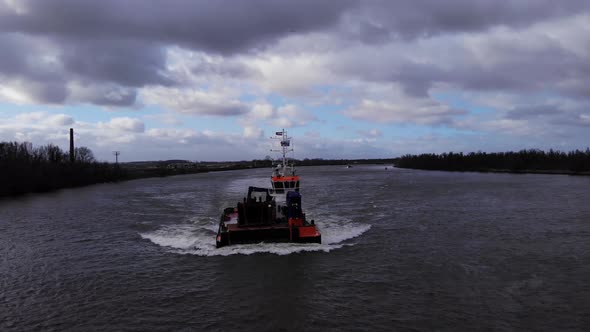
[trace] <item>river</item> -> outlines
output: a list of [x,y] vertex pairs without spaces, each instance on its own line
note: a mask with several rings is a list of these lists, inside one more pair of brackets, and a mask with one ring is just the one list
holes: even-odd
[[341,166],[302,167],[297,170],[302,179],[303,208],[309,219],[314,219],[323,235],[323,244],[268,244],[215,248],[214,238],[220,211],[242,199],[249,185],[269,186],[269,169],[244,170],[144,179],[0,200],[0,331],[174,330],[179,331],[206,330],[318,331],[365,330],[587,330],[590,326],[590,177],[550,175],[434,172],[389,168],[382,165],[355,165],[352,169]]

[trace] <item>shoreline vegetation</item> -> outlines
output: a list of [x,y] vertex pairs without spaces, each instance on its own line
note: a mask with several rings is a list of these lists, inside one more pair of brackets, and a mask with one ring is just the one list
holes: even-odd
[[520,173],[549,174],[580,175],[590,175],[590,148],[584,151],[578,150],[566,152],[552,150],[544,151],[535,149],[523,150],[516,152],[501,152],[497,153],[473,152],[465,154],[453,152],[438,154],[405,155],[396,159],[395,166],[399,168],[404,168],[428,170],[471,172]]
[[[32,193],[48,192],[66,188],[79,187],[93,184],[125,181],[143,178],[156,177],[256,168],[271,168],[273,161],[269,156],[263,160],[240,161],[230,162],[194,162],[183,160],[149,161],[120,163],[116,164],[96,161],[92,151],[85,147],[74,148],[74,162],[70,161],[69,153],[52,144],[34,148],[30,142],[0,142],[0,198],[17,196]],[[394,159],[371,159],[349,160],[314,159],[294,160],[296,166],[364,164],[386,164],[393,165]]]
[[[33,148],[32,143],[0,142],[0,198],[26,194],[52,191],[64,188],[79,187],[93,184],[123,181],[151,177],[159,177],[220,171],[256,168],[272,168],[273,160],[268,157],[262,160],[226,162],[194,162],[183,160],[149,161],[120,163],[116,164],[96,161],[91,150],[85,147],[74,148],[74,162],[70,161],[69,152],[64,152],[57,146],[51,144]],[[326,159],[318,158],[312,159],[294,160],[295,166],[379,164],[412,169],[469,172],[527,173],[581,175],[590,175],[590,149],[566,152],[557,151],[525,150],[517,152],[485,153],[486,152],[456,153],[405,155],[399,158],[379,159]]]
[[34,148],[31,143],[5,142],[0,142],[0,196],[13,196],[35,192],[46,192],[63,188],[83,186],[92,184],[117,181],[125,178],[126,172],[118,166],[97,162],[94,158],[92,151],[86,147],[74,148],[74,161],[70,162],[70,155],[61,150],[58,146],[51,144]]

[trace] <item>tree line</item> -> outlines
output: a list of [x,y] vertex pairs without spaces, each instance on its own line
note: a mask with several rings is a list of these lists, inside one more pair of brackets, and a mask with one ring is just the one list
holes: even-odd
[[554,172],[577,173],[590,172],[590,149],[587,148],[585,151],[577,150],[566,152],[552,150],[546,151],[535,149],[523,150],[516,152],[501,152],[497,153],[473,152],[467,154],[448,152],[450,153],[435,154],[405,155],[399,158],[396,163],[396,167],[430,170],[465,171],[500,171],[523,172],[531,171],[542,172]]
[[49,144],[44,146],[34,147],[29,142],[0,142],[0,196],[9,196],[33,192],[44,192],[69,187],[73,187],[121,180],[127,177],[126,171],[115,165],[97,162],[91,150],[85,147],[74,148],[74,162],[70,161],[69,153],[61,150],[57,145]]

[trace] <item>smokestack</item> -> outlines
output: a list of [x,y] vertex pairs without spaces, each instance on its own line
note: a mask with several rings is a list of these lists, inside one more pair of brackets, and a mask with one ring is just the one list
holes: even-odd
[[73,128],[70,128],[70,162],[73,163],[74,163],[75,159],[74,146],[74,133]]

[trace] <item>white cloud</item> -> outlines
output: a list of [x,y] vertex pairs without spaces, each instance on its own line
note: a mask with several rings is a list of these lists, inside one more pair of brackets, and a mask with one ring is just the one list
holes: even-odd
[[242,102],[235,96],[231,92],[222,90],[214,91],[207,91],[188,88],[183,89],[179,88],[152,87],[144,89],[142,93],[145,103],[154,105],[158,105],[166,109],[183,113],[198,115],[231,116],[236,116],[244,114],[248,111],[248,105]]
[[277,55],[270,52],[251,59],[252,64],[263,76],[256,82],[268,93],[279,93],[287,96],[291,96],[295,97],[308,95],[312,92],[314,87],[332,82],[333,75],[329,72],[325,63],[327,59],[323,56],[319,54],[308,53],[296,54],[285,54]]
[[256,120],[261,119],[269,119],[273,117],[275,112],[273,107],[271,104],[265,103],[258,103],[253,106],[250,113],[249,117]]
[[164,123],[169,125],[178,126],[183,125],[183,121],[173,113],[165,112],[167,113],[159,114],[152,114],[144,116],[144,119],[148,119],[153,120]]
[[289,104],[279,107],[276,111],[276,118],[270,122],[275,126],[283,128],[289,128],[299,126],[303,126],[307,124],[312,121],[316,121],[317,119],[312,113],[304,109],[297,105],[293,104]]
[[414,103],[400,104],[395,102],[370,100],[364,99],[360,104],[352,108],[348,109],[345,113],[353,118],[381,123],[413,123],[429,125],[447,124],[452,116],[465,114],[465,112],[454,110],[447,106],[431,101],[426,100]]
[[1,85],[0,86],[0,101],[12,103],[19,105],[26,104],[31,104],[35,101],[27,94],[25,89],[23,89],[22,85],[12,83],[5,80],[0,80]]
[[53,114],[43,111],[36,112],[29,112],[17,114],[13,117],[4,119],[0,124],[0,128],[7,130],[21,130],[30,128],[38,130],[49,130],[54,129],[61,130],[60,127],[72,125],[76,122],[74,120],[71,116],[64,114]]
[[26,124],[32,122],[34,122],[47,118],[48,114],[47,112],[29,112],[25,113],[17,114],[15,117],[16,120],[24,122]]
[[47,123],[52,126],[66,126],[73,125],[74,121],[72,117],[68,115],[64,114],[58,114],[50,116],[46,119]]
[[359,103],[348,108],[343,113],[351,118],[378,123],[410,123],[428,125],[435,125],[448,124],[456,116],[466,114],[465,111],[454,109],[446,105],[429,98],[420,98],[407,96],[399,85],[394,84],[390,85],[372,84],[365,89],[365,96],[361,99]]
[[246,138],[260,138],[264,137],[264,131],[260,128],[250,126],[246,126],[243,130],[243,136]]
[[135,118],[125,117],[117,117],[112,119],[108,122],[99,122],[97,125],[98,128],[120,132],[128,132],[139,133],[144,132],[145,128],[145,124],[140,120]]

